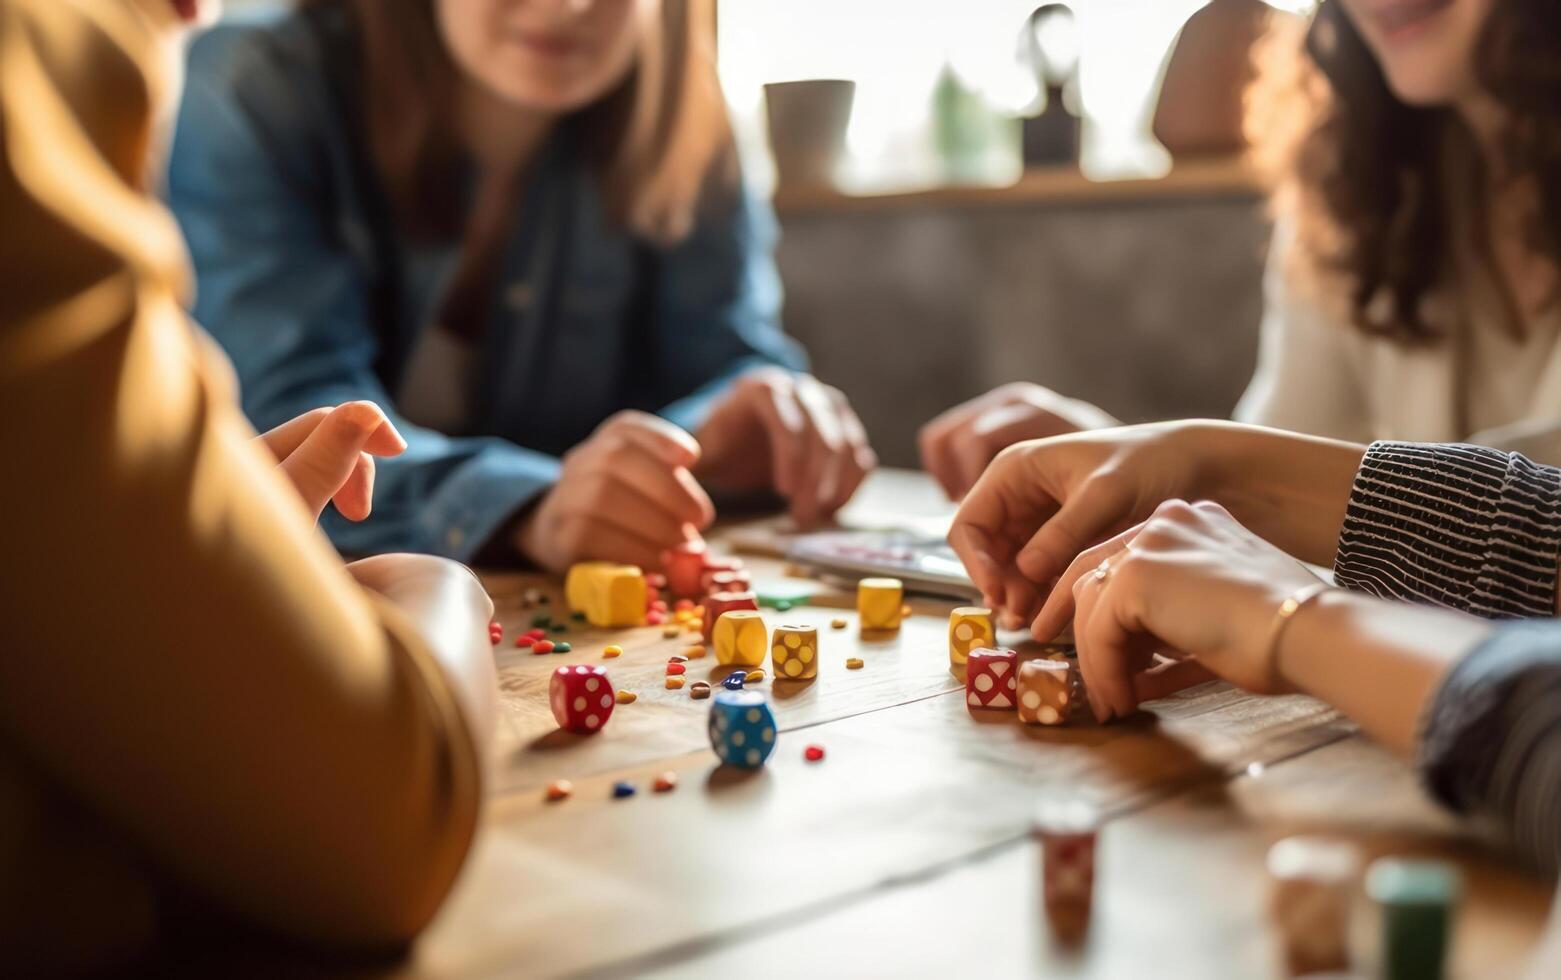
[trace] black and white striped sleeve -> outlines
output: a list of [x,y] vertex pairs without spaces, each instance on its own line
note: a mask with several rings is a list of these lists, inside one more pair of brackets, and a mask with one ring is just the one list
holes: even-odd
[[1561,553],[1561,469],[1537,464],[1520,455],[1467,445],[1377,442],[1368,449],[1354,483],[1333,569],[1339,585],[1385,598],[1417,600],[1491,618],[1537,617],[1554,615],[1558,557]]
[[1561,622],[1519,622],[1504,626],[1452,667],[1432,701],[1423,721],[1419,746],[1419,766],[1427,786],[1442,802],[1464,815],[1495,823],[1520,852],[1547,872],[1561,867]]

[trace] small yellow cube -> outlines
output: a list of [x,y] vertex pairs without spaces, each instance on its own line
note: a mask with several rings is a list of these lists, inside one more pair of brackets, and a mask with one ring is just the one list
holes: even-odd
[[774,675],[779,678],[794,679],[814,678],[817,674],[818,631],[815,627],[782,625],[776,627],[773,633],[771,651]]
[[960,607],[951,612],[949,627],[949,651],[951,664],[958,666],[966,664],[970,650],[995,646],[995,633],[992,610],[982,607]]
[[900,580],[892,578],[870,578],[859,581],[857,604],[861,629],[866,630],[893,630],[899,628],[903,611],[903,585]]
[[753,610],[734,610],[721,615],[715,624],[712,634],[717,662],[723,665],[757,666],[761,664],[767,649],[767,632],[760,614]]
[[566,579],[566,600],[573,609],[583,612],[591,625],[600,628],[619,628],[638,625],[643,622],[647,604],[648,588],[644,574],[637,566],[600,562],[587,562],[572,566]]

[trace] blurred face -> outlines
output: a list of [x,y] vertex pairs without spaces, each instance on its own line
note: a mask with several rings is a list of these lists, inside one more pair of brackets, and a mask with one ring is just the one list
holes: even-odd
[[1340,2],[1381,66],[1391,89],[1405,103],[1417,106],[1443,106],[1468,98],[1475,94],[1474,51],[1489,11],[1497,0],[1333,0]]
[[446,46],[464,74],[507,101],[523,107],[555,113],[571,112],[601,98],[624,78],[633,63],[640,38],[659,11],[661,0],[435,0],[436,18]]

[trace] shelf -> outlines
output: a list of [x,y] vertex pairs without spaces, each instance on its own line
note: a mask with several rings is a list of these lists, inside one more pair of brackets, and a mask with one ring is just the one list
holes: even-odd
[[1070,168],[1032,169],[1008,186],[949,186],[881,194],[847,194],[831,188],[777,188],[773,206],[782,217],[834,212],[862,212],[935,208],[987,207],[996,205],[1122,203],[1195,197],[1230,196],[1258,199],[1264,191],[1256,174],[1239,158],[1181,162],[1162,178],[1096,181]]

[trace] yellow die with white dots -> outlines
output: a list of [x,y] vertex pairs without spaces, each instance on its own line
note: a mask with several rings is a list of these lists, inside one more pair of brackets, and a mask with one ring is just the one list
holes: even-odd
[[992,610],[982,607],[959,607],[951,612],[949,627],[949,651],[951,664],[958,666],[966,664],[970,650],[995,646],[995,634]]
[[788,679],[807,679],[816,677],[817,672],[818,632],[815,627],[788,625],[776,626],[773,633],[771,651],[774,673],[777,678]]
[[734,610],[722,614],[713,627],[712,638],[718,663],[723,665],[758,666],[762,663],[767,649],[767,633],[765,625],[759,613],[753,610]]
[[903,612],[903,582],[894,578],[867,578],[859,581],[857,603],[861,629],[867,630],[891,630],[899,628]]

